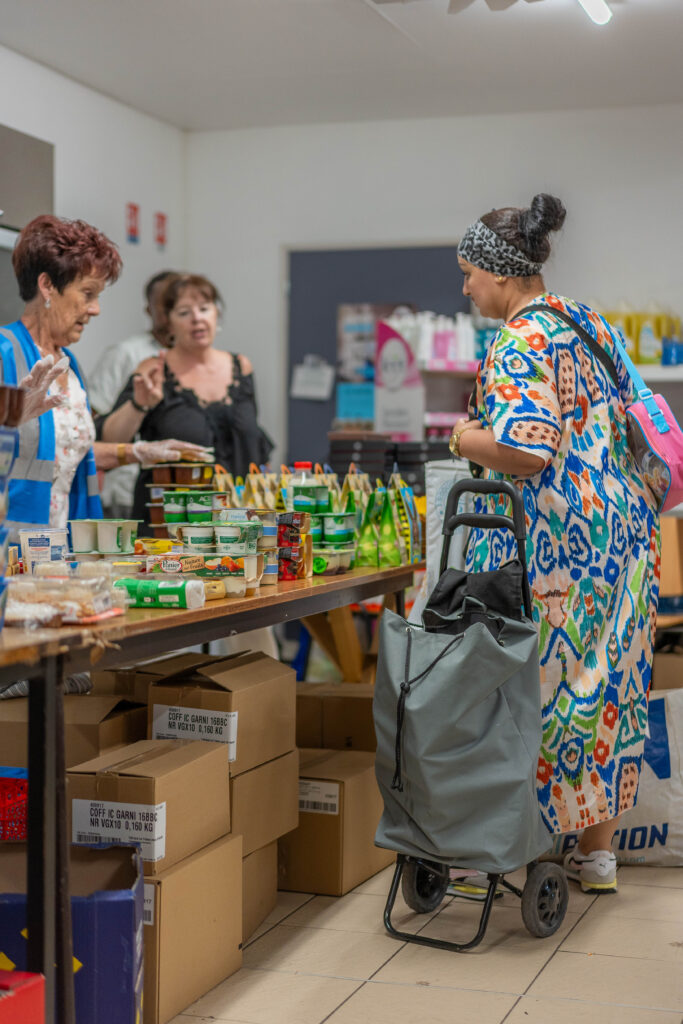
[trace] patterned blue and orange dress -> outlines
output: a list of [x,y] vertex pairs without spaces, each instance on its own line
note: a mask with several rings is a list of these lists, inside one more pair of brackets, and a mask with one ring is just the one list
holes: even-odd
[[[475,414],[501,444],[545,458],[546,467],[531,478],[507,477],[521,490],[526,514],[528,571],[539,638],[542,694],[543,740],[538,763],[537,786],[542,815],[550,832],[563,833],[616,817],[635,803],[644,744],[660,567],[658,503],[641,476],[627,443],[625,406],[633,402],[632,385],[614,345],[615,329],[590,308],[547,292],[529,305],[551,305],[568,313],[604,347],[616,365],[620,386],[618,390],[602,365],[565,322],[541,311],[505,323],[493,339],[477,377]],[[510,532],[472,530],[466,567],[477,570],[496,568],[516,555],[516,544]],[[479,511],[493,511],[500,499],[480,498]],[[484,477],[502,480],[503,474],[484,470]]]

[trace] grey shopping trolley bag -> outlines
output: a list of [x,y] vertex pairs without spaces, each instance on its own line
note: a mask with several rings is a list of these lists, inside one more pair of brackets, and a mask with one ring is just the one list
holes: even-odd
[[[407,623],[403,617],[387,611],[382,617],[374,706],[377,740],[376,773],[385,806],[376,836],[376,843],[440,871],[439,865],[458,865],[498,876],[533,862],[551,846],[551,838],[540,815],[535,782],[541,738],[540,687],[537,630],[531,618],[531,603],[526,573],[524,512],[520,492],[507,482],[474,480],[455,483],[445,513],[442,573],[424,611],[422,627]],[[459,524],[514,529],[520,557],[494,572],[469,573],[446,568],[449,538]],[[498,515],[456,514],[459,495],[470,490],[508,495],[513,503],[514,519]]]

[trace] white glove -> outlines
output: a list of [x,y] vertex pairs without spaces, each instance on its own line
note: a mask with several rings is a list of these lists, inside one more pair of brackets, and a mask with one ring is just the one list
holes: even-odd
[[182,455],[190,455],[192,461],[203,462],[213,462],[213,455],[211,450],[195,444],[174,439],[165,439],[160,441],[153,442],[137,441],[132,446],[132,452],[135,459],[142,464],[150,464],[180,461]]
[[33,367],[30,372],[18,385],[25,390],[23,411],[20,423],[24,423],[31,419],[38,417],[47,411],[56,407],[61,407],[64,403],[63,397],[58,394],[48,395],[48,390],[55,380],[69,368],[69,360],[65,357],[61,357],[55,364],[54,357],[50,354],[40,359]]

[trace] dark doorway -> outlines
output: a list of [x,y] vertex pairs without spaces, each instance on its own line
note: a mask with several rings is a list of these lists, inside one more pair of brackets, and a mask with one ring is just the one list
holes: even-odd
[[[317,354],[336,366],[337,341],[336,328],[338,305],[346,303],[411,303],[418,309],[448,315],[469,310],[469,302],[462,294],[463,278],[457,262],[457,245],[381,248],[290,252],[289,257],[289,347],[287,377],[288,397],[293,366],[301,362],[306,354]],[[288,398],[288,462],[303,458],[323,462],[328,452],[327,435],[335,415],[335,394],[327,402]]]

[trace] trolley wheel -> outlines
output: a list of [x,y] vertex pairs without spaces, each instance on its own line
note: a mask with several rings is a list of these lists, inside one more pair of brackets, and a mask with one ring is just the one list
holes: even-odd
[[436,909],[444,898],[449,882],[449,876],[448,869],[439,864],[426,861],[418,862],[407,858],[404,867],[402,877],[402,894],[407,905],[414,911],[418,913],[429,913]]
[[529,872],[522,894],[521,909],[524,924],[531,934],[541,938],[550,936],[556,932],[564,920],[568,903],[568,885],[566,876],[560,865],[550,862],[541,862],[534,865]]

